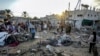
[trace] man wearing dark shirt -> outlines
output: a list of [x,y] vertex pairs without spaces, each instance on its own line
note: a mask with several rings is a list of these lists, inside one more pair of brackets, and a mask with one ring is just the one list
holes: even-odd
[[91,50],[95,47],[96,43],[96,33],[97,32],[93,31],[93,34],[90,38],[91,40],[89,48],[89,53],[91,53]]

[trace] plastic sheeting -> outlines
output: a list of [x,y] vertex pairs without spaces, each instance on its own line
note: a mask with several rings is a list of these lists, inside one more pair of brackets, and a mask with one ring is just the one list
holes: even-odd
[[0,42],[4,41],[4,38],[5,40],[8,34],[7,32],[0,32]]
[[54,52],[55,51],[53,47],[51,45],[47,45],[46,47],[50,52]]
[[4,40],[9,36],[7,32],[0,32],[0,46],[2,46],[6,43],[5,42]]

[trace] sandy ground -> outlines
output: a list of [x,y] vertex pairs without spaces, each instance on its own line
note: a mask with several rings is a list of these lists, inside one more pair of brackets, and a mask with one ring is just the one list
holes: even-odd
[[[16,51],[20,50],[27,51],[30,47],[34,46],[37,42],[40,42],[40,39],[42,41],[55,35],[49,32],[48,33],[38,32],[36,35],[41,36],[42,38],[39,38],[34,40],[30,40],[30,41],[24,42],[18,45],[17,47],[8,47],[7,45],[6,47],[0,47],[8,50],[8,53],[16,53]],[[79,48],[76,48],[71,45],[71,46],[60,46],[60,47],[54,47],[56,50],[63,50],[64,51],[64,54],[67,54],[65,56],[71,56],[72,55],[72,56],[93,56],[93,54],[90,54],[88,53],[88,48],[90,48],[87,46],[87,47],[83,47],[83,48],[80,47]],[[77,37],[74,34],[71,34],[71,36],[74,36],[72,38],[75,41],[76,40],[77,41],[77,38],[74,37]],[[30,54],[29,53],[25,53],[23,56],[30,56]],[[98,52],[99,52],[99,54],[100,54],[100,45],[97,46],[98,47]],[[100,55],[99,56],[100,56]]]

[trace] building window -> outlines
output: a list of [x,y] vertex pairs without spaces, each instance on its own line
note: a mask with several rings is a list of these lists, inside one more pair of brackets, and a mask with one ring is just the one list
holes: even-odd
[[88,16],[90,16],[89,13]]
[[69,15],[69,17],[72,17],[72,15]]
[[76,16],[78,17],[82,17],[84,15],[80,14],[78,15]]
[[96,17],[96,15],[93,16]]

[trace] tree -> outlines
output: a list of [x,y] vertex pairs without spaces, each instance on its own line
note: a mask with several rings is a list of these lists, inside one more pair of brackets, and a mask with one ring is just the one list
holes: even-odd
[[7,19],[8,18],[14,17],[13,16],[13,14],[11,10],[9,9],[5,9]]
[[25,18],[29,17],[27,12],[25,11],[23,11],[22,16]]
[[37,19],[39,18],[35,16],[33,19]]
[[12,11],[8,9],[4,10],[8,13],[10,13]]

